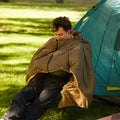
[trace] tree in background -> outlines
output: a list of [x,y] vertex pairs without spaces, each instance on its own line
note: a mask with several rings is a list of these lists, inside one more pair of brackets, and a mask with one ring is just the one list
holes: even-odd
[[0,2],[9,2],[9,0],[0,0]]
[[65,1],[63,0],[56,0],[56,3],[63,3]]

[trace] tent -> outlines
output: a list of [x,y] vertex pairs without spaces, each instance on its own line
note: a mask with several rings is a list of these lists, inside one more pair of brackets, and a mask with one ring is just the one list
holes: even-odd
[[73,29],[73,30],[80,31],[82,34],[84,39],[88,40],[91,43],[93,56],[92,60],[94,69],[95,77],[95,81],[94,96],[96,96],[103,99],[108,100],[112,102],[115,102],[120,104],[120,0],[100,0],[97,4],[90,9],[78,22]]

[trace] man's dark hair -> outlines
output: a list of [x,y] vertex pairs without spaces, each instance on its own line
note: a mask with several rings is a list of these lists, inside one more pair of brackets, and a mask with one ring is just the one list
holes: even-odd
[[52,23],[53,28],[52,29],[53,32],[55,32],[60,28],[58,27],[63,27],[63,28],[66,32],[70,29],[71,31],[72,26],[70,21],[67,17],[63,16],[65,17],[59,17],[54,19]]

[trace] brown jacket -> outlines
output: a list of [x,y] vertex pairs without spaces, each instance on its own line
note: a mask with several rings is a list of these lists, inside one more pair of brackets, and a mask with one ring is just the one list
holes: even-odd
[[[52,71],[63,70],[73,74],[74,75],[70,78],[68,83],[64,85],[62,92],[61,90],[62,97],[60,101],[58,106],[59,108],[67,106],[72,106],[77,105],[81,107],[88,108],[88,107],[92,100],[94,85],[94,75],[92,63],[92,53],[90,43],[87,41],[82,39],[81,33],[75,32],[73,32],[73,38],[65,40],[60,40],[62,41],[57,42],[55,38],[52,38],[46,42],[43,46],[40,47],[34,55],[31,61],[27,74],[26,78],[27,84],[31,81],[35,80],[36,78],[44,76],[43,75],[43,73],[54,72]],[[56,50],[56,46],[58,46],[57,48]]]

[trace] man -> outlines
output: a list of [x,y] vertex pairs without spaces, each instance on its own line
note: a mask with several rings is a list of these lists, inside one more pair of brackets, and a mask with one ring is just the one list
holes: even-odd
[[75,31],[71,32],[71,23],[67,17],[59,17],[54,19],[52,23],[53,27],[54,37],[47,41],[44,45],[40,47],[34,55],[29,66],[29,68],[26,73],[27,73],[26,80],[28,85],[18,92],[12,102],[5,114],[1,120],[37,120],[48,108],[54,104],[60,95],[61,95],[61,99],[58,106],[59,108],[67,106],[72,106],[77,105],[81,107],[87,108],[91,102],[94,86],[94,77],[92,63],[91,61],[92,57],[91,47],[88,41],[82,39],[81,33]]

